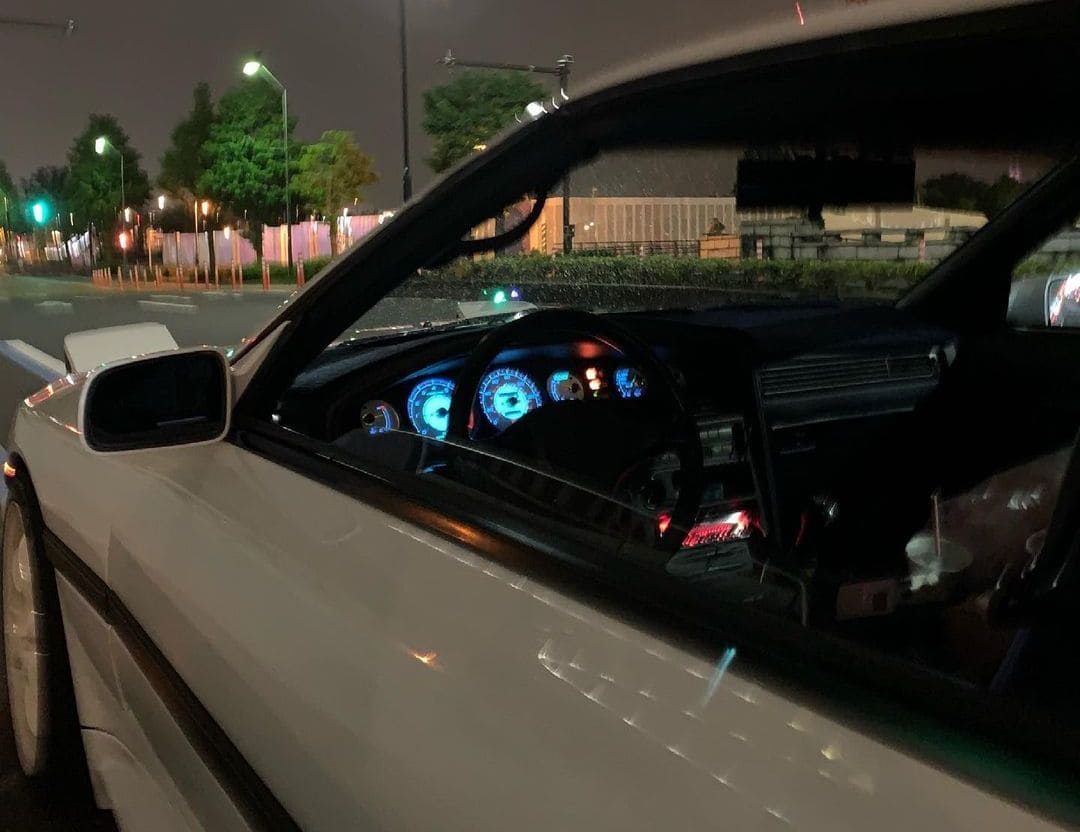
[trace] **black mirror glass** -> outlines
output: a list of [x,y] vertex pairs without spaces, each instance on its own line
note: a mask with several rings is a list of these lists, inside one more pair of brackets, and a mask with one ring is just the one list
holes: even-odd
[[172,353],[145,359],[104,370],[90,380],[83,417],[83,428],[88,446],[94,450],[115,451],[188,444],[212,440],[221,436],[227,428],[228,406],[228,369],[222,356],[214,350],[196,352]]

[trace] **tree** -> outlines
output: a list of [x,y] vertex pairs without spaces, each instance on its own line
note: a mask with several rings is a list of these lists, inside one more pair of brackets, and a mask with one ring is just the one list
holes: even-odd
[[[25,230],[27,226],[23,210],[21,195],[4,162],[0,159],[0,223],[6,228],[10,221],[10,231],[17,233]],[[5,198],[6,200],[6,213],[5,210]]]
[[[218,101],[217,114],[204,147],[207,168],[198,181],[198,190],[238,216],[247,216],[248,224],[242,231],[262,257],[262,226],[270,222],[280,221],[284,214],[284,157],[282,144],[280,98],[278,93],[266,83],[250,82],[234,88]],[[290,139],[297,120],[291,118],[288,126]],[[296,159],[295,151],[290,149],[290,157]]]
[[[69,186],[67,196],[67,208],[75,214],[77,220],[85,220],[108,232],[116,245],[116,235],[111,233],[119,223],[124,200],[121,194],[120,161],[115,152],[122,153],[124,160],[124,197],[127,205],[137,209],[147,201],[150,193],[149,178],[140,163],[141,155],[132,147],[128,136],[114,116],[106,114],[91,114],[85,128],[74,140],[68,154]],[[95,143],[98,136],[105,136],[116,151],[109,149],[105,155],[96,154]]]
[[927,180],[922,187],[922,203],[928,206],[948,209],[970,211],[980,211],[987,187],[985,183],[965,174],[959,173],[949,173]]
[[924,205],[941,208],[980,212],[990,220],[1006,208],[1028,187],[1024,184],[1017,181],[1004,174],[990,184],[962,173],[949,173],[927,180],[922,187],[922,200]]
[[989,186],[986,189],[980,209],[990,220],[1003,211],[1027,189],[1027,185],[1017,181],[1007,175],[1003,174]]
[[[324,132],[319,141],[305,146],[296,162],[297,172],[292,182],[294,190],[307,209],[321,214],[332,222],[342,208],[364,199],[364,189],[379,180],[374,172],[372,159],[361,150],[350,131],[330,130]],[[331,244],[334,249],[336,235],[331,232]]]
[[424,96],[424,128],[433,140],[433,153],[428,162],[436,172],[445,171],[514,121],[529,103],[545,98],[547,94],[543,86],[525,74],[482,71],[462,72],[451,81],[427,91]]
[[172,129],[170,145],[160,159],[161,170],[158,180],[159,186],[168,192],[188,198],[193,198],[200,179],[207,167],[205,149],[215,117],[210,88],[206,82],[201,82],[193,89],[193,101],[190,113]]
[[46,219],[46,223],[51,223],[56,215],[64,213],[67,202],[67,196],[69,188],[69,173],[67,168],[62,166],[41,166],[33,171],[30,176],[23,179],[21,183],[21,188],[27,204],[31,205],[38,201],[44,201],[52,213]]

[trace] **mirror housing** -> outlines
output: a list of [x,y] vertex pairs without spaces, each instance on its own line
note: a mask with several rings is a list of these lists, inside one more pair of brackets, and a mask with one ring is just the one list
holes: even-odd
[[214,442],[224,438],[230,427],[232,395],[231,371],[225,356],[216,349],[198,348],[148,355],[105,366],[91,374],[81,394],[78,421],[84,444],[93,452],[110,453]]
[[1045,328],[1049,326],[1060,326],[1060,315],[1055,312],[1054,303],[1066,278],[1060,275],[1044,275],[1015,281],[1011,285],[1006,321],[1011,326],[1025,328]]

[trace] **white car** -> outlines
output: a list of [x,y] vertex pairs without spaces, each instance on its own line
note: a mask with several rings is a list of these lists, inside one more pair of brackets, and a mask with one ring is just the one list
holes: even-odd
[[[1006,316],[1011,276],[1042,265],[1048,239],[1072,240],[1080,203],[1075,57],[1080,38],[1078,4],[1062,1],[941,11],[876,4],[693,53],[560,104],[457,169],[298,292],[234,358],[212,349],[165,349],[171,342],[154,328],[70,340],[69,373],[20,405],[7,448],[2,577],[6,671],[19,761],[27,774],[47,780],[81,738],[96,799],[125,830],[912,830],[1051,830],[1079,821],[1077,466],[1072,451],[1080,405],[1080,334]],[[571,172],[577,247],[698,241],[724,204],[738,207],[718,238],[741,259],[545,255],[563,239],[551,192]],[[512,204],[524,219],[489,241],[468,233]],[[943,181],[972,188],[981,231],[944,194]],[[900,203],[918,222],[882,229],[879,208]],[[541,255],[471,259],[521,240]]]

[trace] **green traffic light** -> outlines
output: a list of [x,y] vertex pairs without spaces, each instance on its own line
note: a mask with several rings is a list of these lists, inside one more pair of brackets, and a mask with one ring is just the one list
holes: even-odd
[[47,209],[47,204],[43,201],[39,200],[32,205],[31,210],[34,222],[40,225],[46,223]]
[[501,304],[505,302],[507,298],[505,290],[499,289],[494,293],[493,300],[493,304]]

